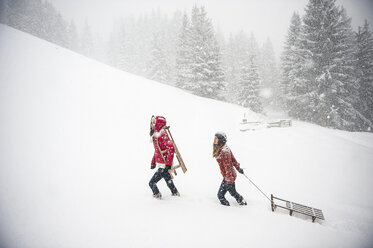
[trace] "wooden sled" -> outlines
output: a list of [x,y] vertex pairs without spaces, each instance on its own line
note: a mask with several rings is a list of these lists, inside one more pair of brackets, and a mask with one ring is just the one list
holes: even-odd
[[170,130],[170,126],[166,126],[165,128],[164,126],[164,130],[166,130],[166,132],[174,146],[177,159],[179,163],[178,165],[173,165],[169,172],[171,176],[171,178],[173,178],[173,174],[177,175],[177,171],[176,170],[177,168],[181,168],[184,174],[187,170],[187,169],[184,163],[180,153],[174,140],[171,134]]
[[293,212],[299,213],[308,216],[312,217],[312,221],[313,223],[317,219],[325,220],[324,217],[322,210],[306,206],[300,204],[285,200],[275,197],[271,194],[271,205],[273,213],[275,211],[277,207],[285,209],[290,211],[289,212],[290,216],[292,216]]

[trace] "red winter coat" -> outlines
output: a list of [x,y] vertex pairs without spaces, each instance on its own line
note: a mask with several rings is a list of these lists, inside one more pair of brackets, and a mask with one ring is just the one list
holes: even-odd
[[[154,133],[152,137],[153,143],[155,150],[151,165],[155,167],[156,163],[162,164],[166,164],[167,166],[171,166],[173,161],[174,155],[174,146],[167,134],[165,130],[161,128],[166,127],[166,120],[163,116],[158,116],[154,119],[156,119],[155,124]],[[163,159],[157,145],[157,140],[161,151],[165,151],[167,152],[163,153],[164,161]]]
[[220,148],[219,154],[216,158],[217,161],[219,165],[221,173],[225,181],[229,184],[231,184],[236,180],[237,174],[234,168],[232,167],[234,167],[238,170],[240,169],[240,165],[236,160],[231,151],[229,147],[225,144],[222,148]]

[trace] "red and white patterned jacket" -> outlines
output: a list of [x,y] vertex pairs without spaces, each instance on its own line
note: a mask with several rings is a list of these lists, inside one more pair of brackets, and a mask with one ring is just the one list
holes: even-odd
[[[154,131],[155,131],[152,137],[154,148],[155,150],[154,155],[152,159],[151,165],[154,166],[157,164],[164,164],[168,166],[171,166],[173,161],[174,155],[174,150],[175,152],[174,146],[167,134],[165,130],[161,128],[166,127],[166,120],[165,118],[161,116],[157,116],[155,119],[155,124]],[[162,152],[165,151],[165,153],[163,153],[163,159],[157,145],[157,141],[160,148]]]
[[217,161],[219,165],[221,173],[225,181],[229,184],[231,184],[236,180],[237,174],[234,168],[232,167],[234,167],[238,170],[240,169],[240,165],[236,160],[234,156],[229,147],[225,144],[220,149],[219,154],[216,158]]

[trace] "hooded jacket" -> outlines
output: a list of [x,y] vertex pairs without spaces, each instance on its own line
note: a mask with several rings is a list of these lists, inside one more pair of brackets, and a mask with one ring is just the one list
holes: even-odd
[[[152,137],[154,148],[155,150],[151,165],[154,166],[157,164],[164,164],[171,167],[173,161],[174,155],[174,146],[165,130],[163,129],[166,125],[166,120],[164,117],[160,116],[156,116],[155,121],[154,133]],[[158,147],[158,145],[163,154],[163,159]]]
[[229,184],[231,184],[236,180],[237,174],[234,168],[232,167],[235,167],[238,171],[240,168],[240,164],[237,162],[230,149],[225,143],[220,149],[219,154],[216,158],[217,161],[219,165],[221,173],[225,181]]

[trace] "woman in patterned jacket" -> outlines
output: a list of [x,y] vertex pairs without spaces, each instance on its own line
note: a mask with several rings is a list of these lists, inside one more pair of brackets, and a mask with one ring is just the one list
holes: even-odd
[[226,134],[222,132],[215,133],[213,148],[213,156],[217,161],[219,165],[221,173],[223,177],[223,180],[220,186],[217,196],[222,205],[229,206],[229,202],[226,200],[225,195],[227,191],[231,194],[231,196],[235,198],[239,205],[247,205],[247,204],[243,197],[236,191],[235,186],[235,181],[237,176],[236,172],[234,168],[236,168],[239,173],[244,174],[243,169],[240,168],[240,164],[237,162],[230,149],[226,144],[227,140]]
[[180,195],[171,178],[169,171],[172,165],[174,156],[174,146],[167,134],[165,130],[163,129],[166,125],[166,119],[161,116],[153,116],[151,122],[150,136],[151,136],[155,151],[151,163],[151,169],[158,167],[156,172],[151,179],[149,183],[150,188],[153,192],[153,197],[160,199],[162,196],[156,184],[163,178],[164,179],[172,194],[172,196],[180,196]]

